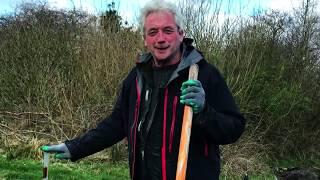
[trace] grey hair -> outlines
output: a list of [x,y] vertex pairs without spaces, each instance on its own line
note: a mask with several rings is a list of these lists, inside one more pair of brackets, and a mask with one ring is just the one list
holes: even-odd
[[180,30],[184,31],[183,17],[175,4],[167,1],[165,0],[149,0],[151,1],[147,2],[143,8],[142,7],[140,11],[139,22],[139,27],[143,36],[144,32],[144,30],[145,20],[148,15],[153,12],[166,11],[167,11],[173,14],[175,21],[179,29]]

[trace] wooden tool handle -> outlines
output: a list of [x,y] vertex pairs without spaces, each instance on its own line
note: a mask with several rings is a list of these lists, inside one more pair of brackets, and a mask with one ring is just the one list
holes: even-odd
[[[186,178],[186,172],[188,157],[189,145],[191,133],[192,118],[193,116],[192,108],[189,106],[185,105],[184,109],[183,120],[181,135],[180,139],[180,143],[178,160],[176,176],[176,180],[185,180]],[[198,77],[198,71],[199,69],[197,64],[194,64],[190,66],[189,73],[189,79],[196,80]]]

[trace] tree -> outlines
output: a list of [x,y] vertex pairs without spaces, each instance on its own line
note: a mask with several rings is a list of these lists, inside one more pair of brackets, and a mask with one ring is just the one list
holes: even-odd
[[103,13],[100,17],[100,24],[103,28],[105,32],[117,32],[120,30],[122,23],[122,18],[119,14],[117,10],[115,8],[115,3],[113,0],[112,2],[108,4],[108,10]]

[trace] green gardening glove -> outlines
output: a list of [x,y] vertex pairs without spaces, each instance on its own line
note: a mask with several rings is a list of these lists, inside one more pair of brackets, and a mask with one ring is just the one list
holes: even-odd
[[200,112],[204,109],[205,103],[205,92],[200,81],[198,80],[189,80],[184,82],[183,83],[181,89],[180,103],[190,106],[195,114],[199,113]]
[[60,143],[62,144],[54,145],[45,145],[40,148],[42,151],[50,153],[54,153],[55,155],[54,157],[57,159],[70,159],[71,157],[70,151],[69,150],[65,144],[66,143]]

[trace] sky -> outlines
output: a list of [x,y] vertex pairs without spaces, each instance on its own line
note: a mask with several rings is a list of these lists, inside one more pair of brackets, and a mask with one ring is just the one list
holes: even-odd
[[[13,12],[17,5],[21,4],[23,2],[42,2],[46,1],[51,8],[62,9],[66,9],[74,7],[83,9],[89,13],[94,14],[98,14],[108,9],[108,3],[112,2],[112,0],[0,0],[0,14],[9,14]],[[293,8],[298,8],[301,3],[301,0],[215,0],[215,2],[219,1],[226,2],[231,2],[233,10],[229,11],[226,7],[224,12],[236,14],[238,13],[251,15],[258,10],[267,10],[272,9],[282,11],[292,11]],[[115,9],[119,12],[121,17],[129,23],[135,21],[138,14],[139,8],[143,6],[148,0],[113,0],[115,3]],[[173,0],[168,0],[172,2],[176,2]],[[189,1],[192,2],[192,0]]]

